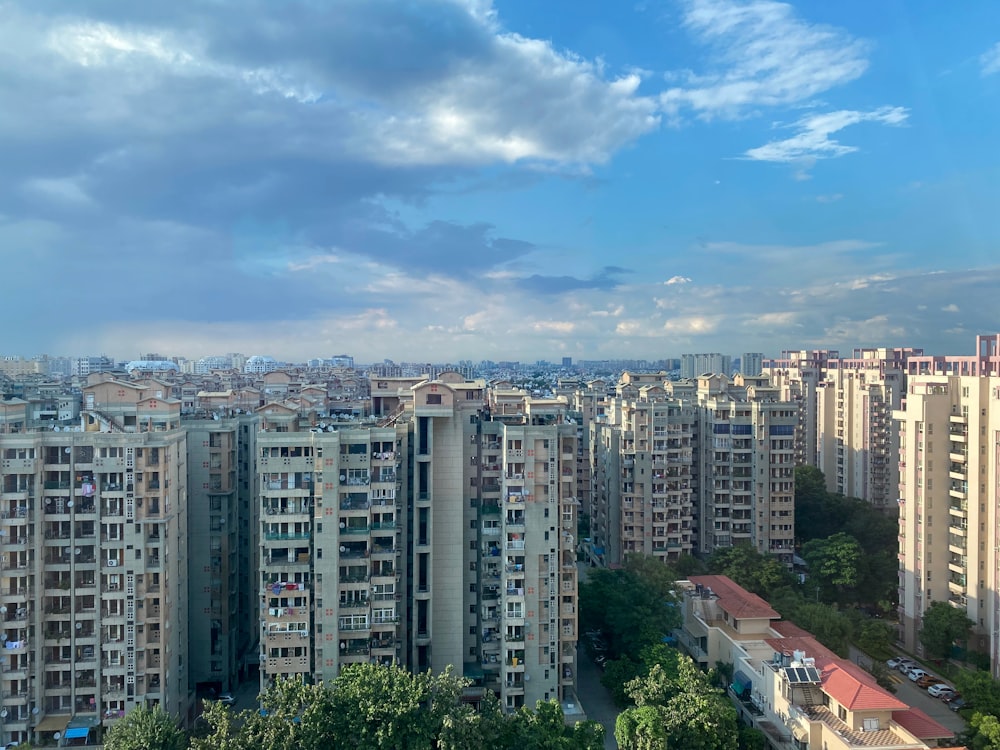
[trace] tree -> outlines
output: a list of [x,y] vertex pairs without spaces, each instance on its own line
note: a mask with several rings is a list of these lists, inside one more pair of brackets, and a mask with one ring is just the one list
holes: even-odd
[[656,560],[657,577],[642,574],[647,563],[635,563],[633,569],[626,568],[618,570],[598,569],[591,571],[587,582],[580,586],[579,596],[583,626],[587,629],[596,628],[608,637],[611,656],[626,656],[636,661],[644,646],[662,641],[662,637],[680,624],[681,614],[673,598],[672,587],[668,591],[666,579],[660,572],[670,570]]
[[955,608],[944,602],[933,602],[924,613],[919,638],[927,653],[931,658],[944,659],[950,657],[953,646],[958,642],[965,642],[974,623],[966,616],[964,611]]
[[129,712],[112,727],[106,736],[104,746],[109,750],[182,750],[186,747],[185,735],[178,727],[177,722],[158,705],[152,708],[141,704]]
[[883,661],[893,654],[891,646],[895,637],[894,629],[890,624],[880,620],[866,620],[861,626],[856,642],[858,647],[877,661]]
[[964,742],[973,750],[1000,750],[1000,719],[993,715],[976,711],[971,718]]
[[988,672],[973,670],[960,670],[955,677],[955,686],[969,705],[973,707],[979,712],[1000,717],[1000,683],[994,680]]
[[767,750],[769,745],[765,734],[759,730],[751,727],[743,727],[739,729],[737,741],[739,750]]
[[895,681],[890,676],[890,670],[882,659],[872,659],[869,665],[865,668],[875,679],[878,685],[889,692],[896,693],[897,689]]
[[840,599],[847,590],[852,590],[858,585],[860,572],[859,567],[862,551],[857,540],[843,532],[839,532],[824,539],[814,539],[803,545],[801,554],[807,565],[809,572],[811,585],[821,585],[827,593],[824,599]]
[[736,750],[737,736],[736,710],[722,692],[711,685],[707,676],[698,670],[690,658],[681,656],[677,662],[677,677],[670,677],[660,664],[654,665],[647,676],[636,678],[628,687],[629,693],[637,705],[622,712],[616,722],[615,736],[620,747],[626,750],[645,750],[655,748],[682,748],[694,750]]
[[725,575],[745,589],[766,599],[777,588],[794,585],[794,578],[785,566],[775,557],[761,553],[747,543],[735,546],[717,549],[708,560],[708,567],[710,574]]

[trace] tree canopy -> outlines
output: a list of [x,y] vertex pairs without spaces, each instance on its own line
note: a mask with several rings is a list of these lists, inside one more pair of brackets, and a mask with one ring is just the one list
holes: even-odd
[[488,747],[497,750],[601,750],[605,730],[595,722],[578,722],[575,727],[567,727],[558,701],[540,701],[534,709],[523,708],[512,714],[505,714],[492,692],[485,695],[479,712],[462,702],[462,692],[469,682],[449,672],[436,675],[429,672],[416,675],[396,666],[360,664],[348,667],[330,684],[309,685],[293,680],[279,681],[265,692],[261,699],[262,710],[235,714],[220,704],[211,705],[203,716],[210,727],[206,737],[191,740],[191,750],[328,750],[332,748],[355,748],[359,750],[460,750],[471,747]]
[[158,705],[152,708],[140,705],[126,714],[126,716],[114,724],[106,735],[104,745],[109,750],[183,750],[186,746],[185,734],[178,726],[178,722]]
[[954,608],[947,602],[932,602],[923,615],[920,632],[918,636],[928,655],[938,659],[945,659],[951,656],[952,649],[958,641],[964,644],[973,625],[972,621],[966,616],[964,611]]

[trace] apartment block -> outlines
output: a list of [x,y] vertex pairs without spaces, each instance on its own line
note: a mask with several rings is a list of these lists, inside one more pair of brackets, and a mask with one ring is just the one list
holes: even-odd
[[730,375],[732,371],[732,357],[717,353],[702,353],[700,354],[682,354],[681,358],[680,375],[681,379],[693,379],[705,374],[717,374]]
[[740,369],[741,373],[747,376],[759,376],[763,371],[764,354],[759,352],[746,352],[741,355],[740,362]]
[[403,646],[401,622],[402,578],[402,479],[396,470],[406,450],[406,434],[394,428],[360,427],[332,423],[317,427],[301,419],[296,409],[272,402],[256,410],[261,424],[256,439],[259,503],[260,688],[264,689],[277,677],[298,677],[319,680],[332,680],[344,665],[361,661],[398,662]]
[[608,401],[603,419],[593,422],[591,446],[594,475],[591,556],[594,564],[620,564],[629,553],[648,554],[667,561],[697,549],[697,509],[694,500],[695,451],[698,421],[698,405],[688,400],[675,398],[660,384],[633,385],[627,377],[618,390],[619,395]]
[[732,664],[735,672],[726,693],[735,706],[742,722],[763,732],[771,750],[847,750],[858,747],[892,750],[905,747],[920,750],[937,747],[955,738],[953,732],[880,687],[872,676],[849,660],[839,658],[813,638],[810,633],[780,618],[764,599],[746,591],[724,576],[697,576],[677,583],[682,593],[683,624],[676,632],[679,645],[705,670],[720,662]]
[[797,403],[779,400],[779,389],[756,384],[745,386],[740,376],[734,384],[722,375],[698,378],[699,445],[697,474],[697,505],[700,518],[698,548],[703,553],[739,544],[750,544],[763,553],[773,554],[786,563],[791,564],[794,546],[794,495],[795,431],[798,424]]
[[180,424],[179,403],[107,380],[83,388],[85,408],[77,426],[39,427],[29,419],[26,402],[4,402],[0,407],[0,610],[6,636],[2,659],[2,741],[47,744],[59,737],[98,740],[101,726],[107,728],[137,704],[153,703],[178,716],[189,718],[193,704],[184,657],[188,642],[186,435]]
[[902,642],[919,653],[919,633],[922,614],[933,601],[945,601],[964,612],[975,623],[970,647],[989,654],[994,675],[998,669],[1000,614],[997,553],[1000,525],[997,518],[1000,459],[995,448],[1000,442],[1000,376],[979,376],[911,375],[904,405],[896,414],[900,429],[900,614]]
[[891,412],[899,407],[905,388],[909,359],[922,356],[922,350],[907,348],[863,348],[854,350],[852,357],[840,357],[838,352],[821,350],[783,353],[782,359],[765,361],[764,372],[780,390],[782,398],[798,400],[800,404],[800,422],[796,437],[801,448],[797,459],[800,464],[816,466],[824,473],[829,491],[863,499],[878,507],[892,511],[897,498],[898,472],[897,461],[898,445]]
[[737,544],[749,544],[790,564],[794,539],[794,498],[795,432],[798,421],[798,404],[779,400],[778,389],[766,385],[766,379],[711,375],[680,383],[644,382],[629,374],[618,384],[616,397],[607,400],[603,414],[591,427],[593,534],[591,561],[598,565],[618,564],[632,551],[670,560],[683,553],[706,553]]
[[188,659],[190,685],[203,694],[236,690],[238,680],[257,658],[258,576],[255,556],[257,485],[252,465],[258,420],[254,415],[225,419],[183,419],[183,425],[187,434],[187,511],[189,528],[190,572],[197,585],[190,586]]

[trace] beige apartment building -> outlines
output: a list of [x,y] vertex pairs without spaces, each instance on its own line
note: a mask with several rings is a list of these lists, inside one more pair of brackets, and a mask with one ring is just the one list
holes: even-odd
[[798,421],[798,403],[779,400],[778,389],[766,385],[764,379],[711,375],[672,384],[629,377],[623,379],[591,427],[592,493],[592,543],[589,548],[591,562],[598,565],[620,564],[629,553],[639,552],[670,560],[683,553],[705,553],[738,544],[750,544],[791,564],[794,538],[794,500],[795,432]]
[[863,499],[877,507],[892,511],[898,496],[897,433],[892,422],[892,411],[899,408],[905,388],[909,360],[922,355],[922,350],[907,348],[862,348],[854,350],[852,357],[840,357],[838,352],[827,350],[787,352],[779,359],[765,361],[764,371],[784,399],[797,400],[800,406],[800,419],[796,436],[799,464],[816,466],[824,473],[829,491]]
[[84,410],[78,426],[37,429],[27,417],[27,403],[5,402],[0,409],[0,607],[6,638],[2,652],[0,727],[3,742],[50,743],[60,738],[98,741],[101,732],[138,704],[156,704],[187,720],[193,704],[185,662],[188,616],[185,433],[180,424],[179,403],[112,380],[88,385],[83,390]]
[[1000,461],[996,448],[1000,441],[1000,376],[915,375],[910,378],[904,406],[896,413],[900,428],[900,604],[901,640],[910,648],[920,651],[918,636],[922,614],[933,601],[945,601],[966,613],[975,625],[969,646],[990,655],[993,672],[997,675],[1000,620],[1000,584],[998,580],[1000,528],[998,517],[998,489]]
[[372,393],[380,393],[379,420],[368,423],[306,420],[297,407],[271,402],[256,411],[261,426],[256,438],[260,506],[261,685],[288,674],[330,680],[348,663],[373,661],[404,664],[416,670],[456,668],[473,681],[469,699],[493,689],[510,710],[550,698],[574,707],[577,586],[575,558],[577,426],[565,421],[566,402],[532,400],[521,395],[516,409],[504,393],[503,406],[492,401],[483,382],[444,372],[437,380],[373,380]]

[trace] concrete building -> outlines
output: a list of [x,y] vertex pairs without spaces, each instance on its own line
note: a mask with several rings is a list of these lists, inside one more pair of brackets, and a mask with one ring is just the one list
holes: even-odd
[[856,349],[851,357],[840,357],[838,352],[825,350],[784,352],[781,359],[765,360],[764,372],[779,390],[781,399],[798,401],[800,408],[800,420],[796,434],[797,464],[816,466],[824,473],[829,491],[860,498],[889,511],[894,508],[899,480],[897,461],[898,444],[891,420],[892,410],[899,408],[905,388],[909,360],[922,357],[922,350],[907,348]]
[[1000,673],[1000,590],[998,548],[1000,533],[997,513],[1000,467],[995,448],[1000,440],[1000,376],[915,375],[910,378],[904,406],[895,414],[900,430],[900,604],[901,640],[910,648],[920,650],[918,635],[923,612],[935,601],[945,601],[965,612],[975,625],[969,647],[989,654],[994,675]]
[[779,615],[760,597],[746,591],[724,576],[698,576],[679,582],[683,597],[683,624],[676,633],[680,647],[705,670],[720,662],[732,664],[735,672],[727,693],[744,723],[763,732],[771,750],[848,750],[858,747],[892,750],[903,748],[925,750],[954,739],[954,733],[877,685],[874,677],[850,661],[839,657],[791,622],[779,621]]
[[692,379],[704,374],[722,374],[728,376],[732,374],[732,362],[730,356],[717,353],[705,353],[701,354],[681,354],[680,377],[684,379]]
[[533,400],[521,395],[519,406],[489,398],[485,383],[445,372],[438,380],[371,384],[383,416],[369,423],[317,423],[288,403],[268,403],[256,411],[261,423],[257,441],[260,511],[261,687],[280,675],[307,675],[315,679],[333,679],[344,665],[359,661],[399,662],[417,670],[457,668],[474,681],[469,698],[493,689],[510,710],[550,697],[575,706],[576,584],[575,565],[577,425],[565,422],[566,402]]
[[591,562],[601,565],[620,564],[631,551],[672,559],[683,553],[710,553],[716,549],[746,542],[791,564],[794,538],[794,434],[798,419],[798,404],[779,400],[777,389],[766,385],[763,379],[711,375],[677,383],[641,379],[628,375],[618,384],[615,397],[607,399],[602,414],[591,426],[592,499]]
[[179,404],[109,380],[84,387],[85,408],[77,427],[34,428],[27,415],[27,404],[5,402],[0,409],[0,603],[6,637],[2,683],[2,742],[48,744],[58,736],[98,741],[101,727],[108,727],[137,704],[158,704],[171,713],[190,720],[193,703],[186,667],[188,604],[185,433],[180,424]]
[[742,376],[733,383],[721,375],[698,378],[698,462],[694,473],[697,477],[698,551],[709,554],[716,549],[741,544],[752,544],[759,552],[772,554],[791,565],[794,546],[794,494],[795,432],[798,421],[798,406],[795,402],[781,401],[778,388],[756,384],[746,386]]
[[764,354],[759,352],[752,352],[750,353],[742,353],[740,361],[740,372],[745,375],[750,376],[755,376],[760,375],[763,371]]

